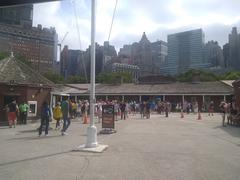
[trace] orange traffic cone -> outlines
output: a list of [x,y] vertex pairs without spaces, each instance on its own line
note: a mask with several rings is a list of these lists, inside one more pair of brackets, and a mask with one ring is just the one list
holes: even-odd
[[201,114],[202,113],[198,112],[198,119],[196,120],[201,120],[202,118],[201,119]]
[[184,114],[182,109],[181,112],[181,118],[184,118]]

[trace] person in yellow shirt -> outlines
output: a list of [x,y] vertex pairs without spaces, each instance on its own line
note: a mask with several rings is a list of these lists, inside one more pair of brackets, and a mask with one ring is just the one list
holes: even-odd
[[60,104],[60,102],[58,102],[56,106],[54,108],[53,113],[53,117],[56,121],[56,125],[55,129],[60,129],[60,121],[62,117],[62,112]]
[[77,105],[75,101],[72,101],[72,105],[71,103],[72,109],[72,118],[74,119],[76,117],[77,111]]

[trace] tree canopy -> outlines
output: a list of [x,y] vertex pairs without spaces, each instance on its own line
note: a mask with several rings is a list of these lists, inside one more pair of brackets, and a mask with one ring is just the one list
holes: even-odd
[[228,72],[224,74],[221,78],[223,80],[235,80],[240,79],[240,71],[230,71],[232,72]]
[[5,52],[1,52],[0,55],[0,60],[4,59],[10,55],[9,53]]
[[180,74],[176,76],[176,80],[182,82],[190,82],[195,80],[200,81],[218,81],[220,78],[216,75],[214,73],[208,72],[201,70],[191,69],[193,70],[190,70],[184,73]]
[[66,80],[63,76],[53,72],[46,72],[48,73],[44,73],[43,76],[55,83],[58,84],[64,84],[66,83],[71,84],[86,83],[86,81],[84,77],[80,76],[69,76]]
[[96,82],[100,83],[111,84],[129,83],[132,83],[133,82],[131,74],[130,74],[126,72],[114,72],[110,73],[100,73],[96,78]]
[[60,84],[64,83],[64,77],[56,73],[50,72],[46,72],[48,73],[45,73],[42,75],[51,81],[55,83]]

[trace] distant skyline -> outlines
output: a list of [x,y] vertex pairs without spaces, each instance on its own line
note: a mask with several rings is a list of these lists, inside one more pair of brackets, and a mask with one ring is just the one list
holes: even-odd
[[[240,5],[240,0],[231,0],[227,1],[223,0],[170,0],[166,1],[148,0],[149,1],[141,0],[118,0],[118,3],[111,35],[110,40],[110,44],[115,46],[117,52],[124,45],[139,41],[144,31],[151,42],[158,40],[167,41],[167,35],[170,34],[200,28],[202,28],[205,34],[205,42],[212,40],[218,41],[221,46],[228,42],[228,35],[231,31],[232,27],[236,26],[240,32],[240,13],[239,9]],[[90,44],[90,36],[91,24],[90,20],[91,12],[91,0],[65,0],[55,2],[34,4],[33,21],[34,26],[41,24],[45,27],[55,27],[59,38],[59,42],[61,42],[65,34],[68,33],[62,44],[64,45],[68,45],[70,49],[78,49],[85,50]],[[116,0],[96,0],[97,4],[96,41],[101,45],[107,40],[115,4]],[[74,12],[74,6],[75,5],[77,14],[81,43],[79,43],[76,25],[76,20]]]

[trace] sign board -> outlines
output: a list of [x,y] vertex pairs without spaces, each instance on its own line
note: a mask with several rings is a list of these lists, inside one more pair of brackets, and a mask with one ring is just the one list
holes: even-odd
[[102,128],[110,128],[114,129],[114,105],[102,105]]

